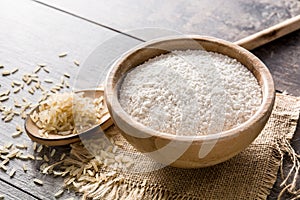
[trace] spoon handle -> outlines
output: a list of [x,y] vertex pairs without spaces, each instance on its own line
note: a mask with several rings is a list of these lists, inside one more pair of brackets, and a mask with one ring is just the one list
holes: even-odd
[[286,20],[280,23],[263,30],[235,42],[235,44],[236,44],[243,47],[248,50],[252,50],[267,43],[279,38],[283,36],[299,29],[300,29],[300,15],[298,15],[294,17]]

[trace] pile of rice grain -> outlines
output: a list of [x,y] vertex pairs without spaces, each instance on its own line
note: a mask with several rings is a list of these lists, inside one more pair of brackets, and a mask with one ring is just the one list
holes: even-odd
[[40,135],[48,136],[50,134],[56,134],[63,135],[76,134],[81,131],[83,131],[99,123],[99,120],[102,116],[98,114],[104,109],[103,98],[96,99],[94,100],[90,98],[83,96],[83,93],[64,93],[60,94],[56,94],[51,96],[46,100],[41,103],[38,108],[38,111],[34,111],[30,116],[31,120],[35,123],[38,128],[40,128]]

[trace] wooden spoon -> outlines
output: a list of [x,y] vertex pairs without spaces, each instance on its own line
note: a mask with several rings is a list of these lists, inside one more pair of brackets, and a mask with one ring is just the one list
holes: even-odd
[[[48,138],[39,134],[39,130],[40,130],[36,125],[31,119],[30,116],[34,111],[38,109],[38,106],[32,110],[28,116],[25,121],[25,128],[26,132],[31,139],[36,142],[44,145],[51,146],[58,146],[65,145],[80,141],[80,136],[84,134],[90,134],[95,133],[102,130],[103,131],[110,127],[113,123],[110,117],[109,113],[105,114],[101,119],[100,123],[94,126],[89,129],[78,134],[63,135],[53,134],[49,134]],[[103,89],[96,89],[94,90],[82,90],[74,92],[76,93],[83,93],[84,98],[85,97],[93,98],[98,98],[103,95],[104,92]],[[105,108],[106,106],[105,101],[104,103]]]

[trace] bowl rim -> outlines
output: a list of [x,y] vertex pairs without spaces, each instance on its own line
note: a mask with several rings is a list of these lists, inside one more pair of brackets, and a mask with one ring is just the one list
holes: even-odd
[[[116,115],[135,129],[140,130],[151,136],[158,137],[163,139],[187,142],[194,141],[212,141],[226,139],[232,137],[236,137],[237,134],[241,134],[246,129],[263,119],[272,109],[275,99],[275,90],[272,76],[269,70],[263,62],[248,50],[234,43],[217,38],[208,36],[196,35],[183,35],[179,36],[171,36],[163,37],[148,41],[136,46],[123,54],[113,63],[107,75],[104,87],[104,95],[111,117],[115,123],[114,114]],[[248,120],[237,126],[231,129],[213,134],[203,135],[175,135],[154,130],[133,119],[122,107],[119,102],[118,94],[116,90],[117,87],[113,87],[113,81],[118,68],[126,59],[139,50],[149,47],[152,45],[167,42],[174,40],[185,40],[187,39],[216,43],[221,44],[232,49],[236,49],[238,53],[246,57],[255,63],[254,68],[258,71],[261,76],[261,82],[264,84],[260,85],[262,93],[262,102],[258,110]]]

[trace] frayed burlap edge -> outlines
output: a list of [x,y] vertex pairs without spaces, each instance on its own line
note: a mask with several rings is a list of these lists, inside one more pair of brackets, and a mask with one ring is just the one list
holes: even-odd
[[[292,138],[293,137],[297,127],[297,123],[299,118],[300,108],[300,98],[281,94],[277,94],[276,97],[277,101],[281,101],[281,103],[285,102],[285,106],[290,107],[289,118],[289,129],[287,133],[280,136],[275,144],[276,145],[272,155],[269,168],[264,180],[265,184],[258,193],[258,197],[262,199],[266,199],[270,192],[277,178],[278,168],[280,171],[281,177],[283,181],[280,185],[282,189],[278,196],[279,200],[285,191],[294,196],[294,200],[300,198],[300,192],[296,187],[296,183],[297,177],[299,173],[300,163],[299,161],[300,155],[296,154],[296,153],[290,143]],[[288,174],[285,177],[283,170],[284,161],[284,155],[288,155],[293,165]],[[292,181],[289,180],[292,175]]]

